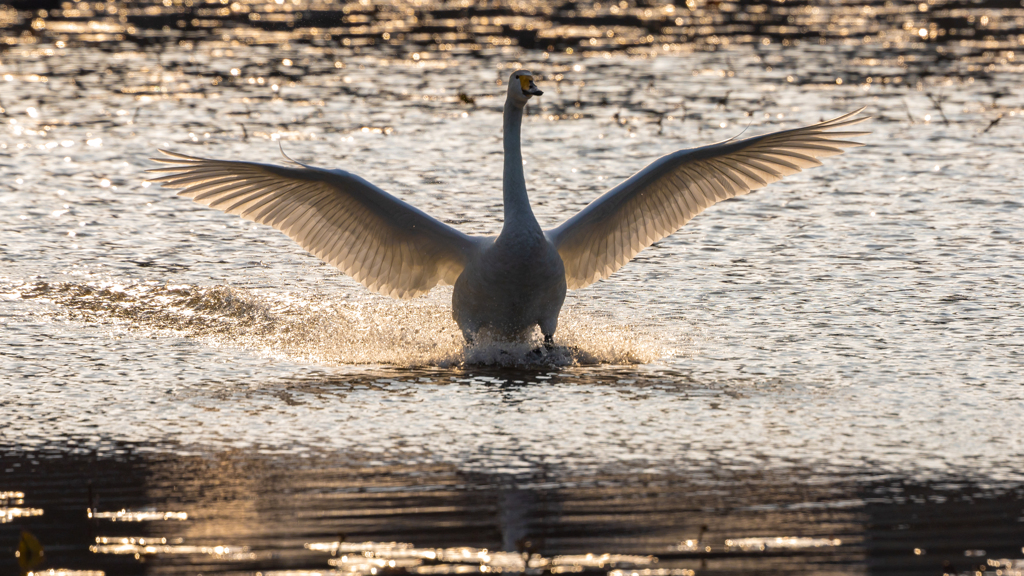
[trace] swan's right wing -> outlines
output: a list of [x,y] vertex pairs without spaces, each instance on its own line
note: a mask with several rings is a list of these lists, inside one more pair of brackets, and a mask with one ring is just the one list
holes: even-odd
[[162,151],[172,159],[153,159],[173,166],[149,171],[169,173],[152,180],[173,188],[184,188],[179,194],[200,203],[282,231],[314,255],[349,275],[371,290],[391,297],[410,298],[423,294],[439,283],[454,284],[476,244],[473,238],[454,229],[387,193],[362,178],[341,170],[326,170],[310,167],[285,167],[247,162],[210,160]]
[[863,109],[815,125],[675,152],[661,158],[585,207],[582,211],[547,233],[563,260],[568,288],[578,289],[611,275],[643,249],[674,232],[695,216],[717,202],[750,192],[803,169],[821,164],[818,158],[840,154],[845,147],[862,145],[841,138],[860,136],[868,132],[836,132],[832,130],[861,122],[868,118],[855,118]]

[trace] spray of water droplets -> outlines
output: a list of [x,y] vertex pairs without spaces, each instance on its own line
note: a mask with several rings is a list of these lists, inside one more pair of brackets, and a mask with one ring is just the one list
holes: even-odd
[[276,358],[330,365],[456,366],[465,365],[552,365],[635,364],[651,362],[667,353],[656,334],[627,326],[609,325],[569,306],[562,312],[555,350],[543,350],[539,333],[526,342],[482,342],[468,348],[450,313],[450,289],[439,289],[422,298],[404,302],[370,295],[358,298],[318,293],[300,295],[269,291],[258,291],[220,286],[206,287],[149,283],[122,284],[99,282],[32,282],[15,288],[21,299],[49,302],[68,315],[89,322],[116,322],[133,331],[174,331],[219,347],[238,347]]

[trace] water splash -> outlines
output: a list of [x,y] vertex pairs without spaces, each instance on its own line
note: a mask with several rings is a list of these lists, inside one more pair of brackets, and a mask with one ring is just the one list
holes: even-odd
[[440,289],[413,301],[398,301],[370,295],[357,298],[319,293],[304,294],[252,290],[223,286],[208,287],[154,283],[56,282],[36,281],[7,290],[10,296],[54,304],[71,317],[85,322],[118,323],[132,331],[173,331],[215,346],[244,348],[272,358],[330,365],[377,365],[450,367],[472,365],[520,366],[562,366],[647,363],[667,353],[655,335],[628,326],[610,325],[570,306],[563,310],[555,350],[545,351],[539,333],[526,342],[483,342],[468,348],[450,313],[451,289]]

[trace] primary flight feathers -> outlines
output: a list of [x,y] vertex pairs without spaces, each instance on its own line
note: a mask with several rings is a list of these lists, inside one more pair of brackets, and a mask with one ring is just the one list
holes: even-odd
[[[152,180],[182,190],[179,194],[205,205],[281,230],[308,251],[352,277],[371,290],[394,297],[409,298],[421,295],[439,283],[454,284],[472,253],[490,244],[494,238],[475,238],[458,231],[349,172],[304,166],[286,167],[246,162],[210,160],[163,151],[169,158],[153,159],[173,166],[151,170],[168,174]],[[749,192],[808,167],[820,165],[819,158],[840,154],[844,148],[862,144],[843,139],[863,135],[868,132],[832,131],[866,120],[857,116],[864,108],[837,118],[806,127],[680,151],[665,155],[590,204],[576,215],[546,234],[564,262],[567,287],[576,290],[611,275],[644,248],[672,233],[714,203]]]
[[841,139],[869,134],[865,132],[829,132],[864,121],[867,117],[856,117],[862,109],[810,126],[674,152],[657,160],[596,200],[570,219],[547,233],[563,260],[568,288],[578,289],[611,275],[643,249],[678,230],[692,218],[717,202],[742,195],[809,167],[821,165],[819,158],[840,154],[844,148],[863,145]]
[[439,283],[453,284],[462,271],[467,251],[473,248],[475,240],[387,193],[369,182],[348,172],[304,166],[295,168],[247,162],[208,160],[160,150],[171,159],[153,159],[173,166],[149,171],[170,173],[152,180],[174,188],[185,188],[178,194],[200,203],[282,231],[314,255],[352,277],[371,290],[393,297],[411,298],[425,293]]

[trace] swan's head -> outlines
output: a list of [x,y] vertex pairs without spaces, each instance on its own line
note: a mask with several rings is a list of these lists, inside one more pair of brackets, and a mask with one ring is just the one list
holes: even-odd
[[533,74],[525,70],[520,70],[513,73],[510,77],[508,85],[508,97],[510,101],[521,107],[525,105],[532,96],[539,96],[544,93],[536,87]]

